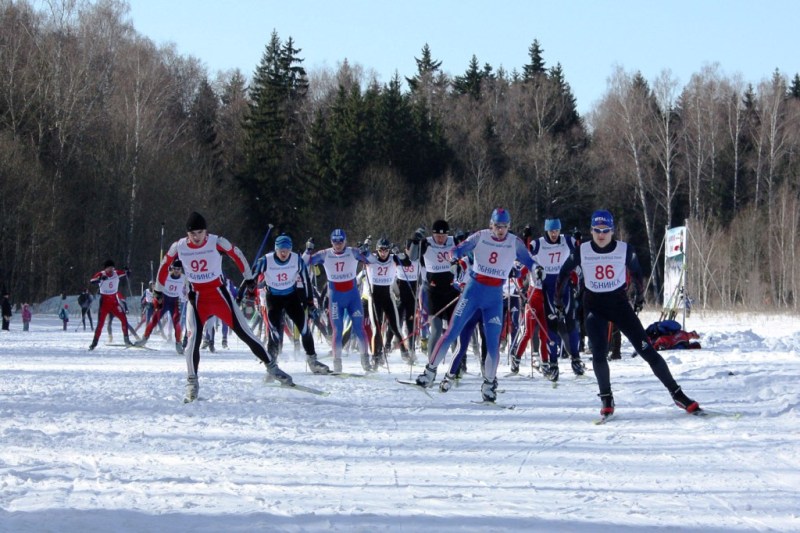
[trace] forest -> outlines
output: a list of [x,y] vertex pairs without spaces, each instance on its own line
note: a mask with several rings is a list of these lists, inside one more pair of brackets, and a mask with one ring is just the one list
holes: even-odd
[[430,46],[421,42],[416,72],[396,74],[386,83],[367,75],[368,67],[343,60],[333,69],[305,71],[302,44],[267,29],[262,58],[252,71],[207,72],[200,59],[178,54],[172,45],[158,46],[135,30],[123,0],[58,0],[39,10],[26,1],[0,0],[0,285],[17,302],[37,302],[60,293],[77,294],[108,257],[131,269],[134,291],[149,280],[168,244],[184,235],[186,217],[193,209],[204,213],[211,232],[225,235],[252,260],[270,224],[293,237],[296,250],[310,237],[323,244],[334,227],[345,228],[353,244],[384,235],[398,244],[437,218],[447,219],[454,230],[469,231],[485,227],[494,206],[508,208],[516,233],[528,224],[538,236],[545,217],[561,217],[563,228],[588,233],[589,213],[598,207],[615,213],[619,237],[633,243],[651,280],[649,299],[654,304],[660,296],[665,228],[689,225],[687,288],[696,308],[797,310],[796,294],[800,286],[800,75],[767,70],[760,81],[723,73],[724,65],[708,64],[682,86],[666,65],[654,80],[619,67],[611,73],[602,98],[582,117],[558,59],[546,58],[545,45],[532,36],[526,63],[510,70],[479,62],[479,49],[460,74],[445,73]]

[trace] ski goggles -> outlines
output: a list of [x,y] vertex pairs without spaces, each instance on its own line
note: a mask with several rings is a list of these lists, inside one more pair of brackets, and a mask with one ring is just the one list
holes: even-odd
[[332,244],[340,244],[345,242],[345,239],[343,238],[332,238],[331,241]]
[[604,228],[601,228],[593,227],[592,230],[593,233],[602,234],[607,234],[613,231],[613,228],[608,227]]

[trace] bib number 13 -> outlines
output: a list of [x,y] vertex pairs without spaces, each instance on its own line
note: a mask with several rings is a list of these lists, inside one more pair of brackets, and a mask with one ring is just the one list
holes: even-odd
[[595,279],[599,280],[608,279],[614,279],[615,276],[614,267],[613,265],[597,265],[595,268]]

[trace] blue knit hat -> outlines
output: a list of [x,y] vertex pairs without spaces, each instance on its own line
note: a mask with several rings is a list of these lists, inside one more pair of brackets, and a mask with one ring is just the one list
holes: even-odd
[[590,224],[590,227],[606,226],[612,229],[614,228],[614,220],[613,216],[609,211],[605,210],[597,210],[592,213]]
[[343,229],[334,229],[330,235],[330,239],[332,243],[343,242],[346,240],[346,235]]
[[282,234],[276,238],[275,243],[275,250],[282,249],[292,249],[292,240],[288,235]]
[[546,218],[544,225],[544,230],[547,231],[561,230],[561,224],[560,219],[556,218]]
[[511,221],[510,213],[506,209],[502,208],[497,208],[493,210],[490,221],[491,223],[508,225]]

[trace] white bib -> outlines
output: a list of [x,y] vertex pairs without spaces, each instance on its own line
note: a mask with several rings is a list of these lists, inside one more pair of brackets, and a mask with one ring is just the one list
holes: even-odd
[[358,265],[358,260],[353,253],[351,247],[346,247],[342,254],[335,254],[331,248],[325,250],[323,264],[329,282],[343,282],[355,279]]
[[171,297],[177,297],[182,296],[185,282],[185,277],[182,273],[178,278],[174,278],[169,274],[163,286],[163,295]]
[[367,264],[367,273],[370,283],[374,286],[387,286],[391,285],[397,276],[397,268],[393,258],[390,255],[386,262],[379,262]]
[[624,286],[626,282],[626,265],[627,243],[617,241],[615,250],[609,253],[599,254],[594,251],[590,242],[581,244],[581,265],[584,277],[584,285],[589,291],[597,293],[611,292]]
[[484,229],[479,232],[478,241],[473,251],[474,261],[471,267],[472,271],[477,274],[488,277],[502,279],[507,279],[516,258],[516,239],[513,235],[509,235],[502,241],[493,240],[491,229]]
[[454,239],[449,235],[444,245],[440,246],[436,244],[433,237],[427,237],[428,245],[424,254],[425,268],[428,273],[435,274],[450,271],[451,266],[450,261],[451,257],[451,252],[454,247]]
[[264,281],[268,287],[278,290],[285,290],[290,288],[295,285],[297,276],[300,269],[300,259],[299,254],[292,252],[284,265],[279,263],[274,252],[266,254],[266,267],[264,273]]
[[217,245],[218,235],[208,234],[206,242],[199,248],[191,248],[187,238],[180,239],[177,247],[179,256],[182,262],[187,280],[192,283],[207,283],[216,280],[222,276],[222,260],[221,255],[217,249]]

